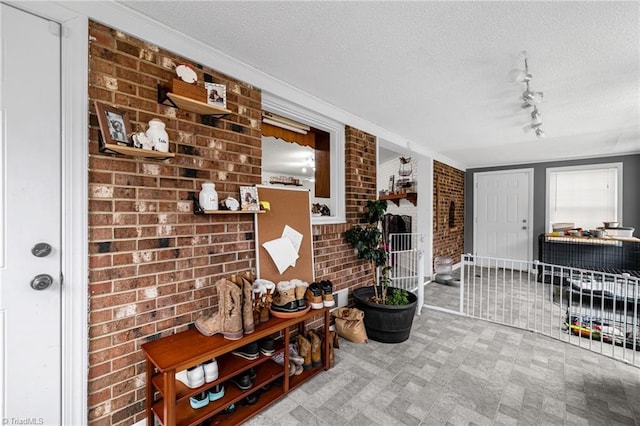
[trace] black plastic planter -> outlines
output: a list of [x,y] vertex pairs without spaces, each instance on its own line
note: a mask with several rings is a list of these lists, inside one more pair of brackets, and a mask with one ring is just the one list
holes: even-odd
[[[356,288],[353,292],[356,307],[364,312],[364,321],[367,334],[369,339],[384,343],[399,343],[408,339],[409,337],[417,305],[417,296],[408,291],[409,305],[386,305],[369,302],[369,298],[375,294],[372,286]],[[395,287],[387,287],[387,295],[391,294]],[[380,286],[377,291],[381,291]]]

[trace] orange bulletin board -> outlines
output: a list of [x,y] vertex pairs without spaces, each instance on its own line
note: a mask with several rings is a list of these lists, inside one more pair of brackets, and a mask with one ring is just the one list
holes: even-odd
[[[287,189],[268,186],[257,186],[259,201],[268,201],[271,209],[262,214],[255,215],[256,248],[256,262],[258,278],[266,279],[275,283],[298,278],[311,284],[314,280],[313,247],[312,236],[309,190],[305,189]],[[289,267],[280,274],[271,256],[263,246],[264,243],[281,237],[286,224],[303,236],[298,254],[299,256],[294,267]]]

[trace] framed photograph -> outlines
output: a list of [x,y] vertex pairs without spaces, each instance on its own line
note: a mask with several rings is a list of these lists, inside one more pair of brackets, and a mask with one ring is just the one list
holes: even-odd
[[391,193],[394,192],[395,188],[395,175],[391,175],[393,176],[390,176],[389,181],[388,191]]
[[259,202],[257,192],[257,188],[254,186],[240,186],[240,201],[242,210],[260,210]]
[[113,107],[109,105],[95,101],[96,111],[103,140],[105,144],[122,145],[131,146],[132,144],[127,136],[131,133],[131,126],[127,112]]
[[211,105],[226,109],[226,86],[221,84],[206,82],[205,87],[207,90],[207,104]]

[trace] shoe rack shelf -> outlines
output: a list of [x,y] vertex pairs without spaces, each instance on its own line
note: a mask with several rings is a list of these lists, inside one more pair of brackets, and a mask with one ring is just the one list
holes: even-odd
[[[143,344],[142,348],[146,361],[146,404],[147,426],[153,426],[156,418],[161,425],[196,425],[208,419],[215,425],[239,424],[256,415],[320,372],[329,369],[329,308],[316,309],[294,318],[272,318],[264,323],[257,324],[254,332],[238,340],[227,340],[221,335],[206,337],[195,328]],[[292,327],[297,327],[298,332],[303,332],[305,321],[318,316],[324,316],[324,325],[322,329],[322,366],[303,371],[299,376],[289,376],[289,354],[287,349]],[[262,353],[256,360],[248,360],[231,354],[232,351],[259,339],[281,333],[283,339],[276,347],[276,353],[284,353],[284,365],[280,366]],[[189,388],[176,379],[176,373],[204,362],[216,358],[219,371],[217,379],[198,388]],[[224,383],[225,396],[199,409],[192,409],[188,398],[220,383]],[[257,374],[252,388],[244,392],[227,380],[253,367]],[[259,393],[258,401],[252,405],[240,405],[239,402],[252,393]],[[227,414],[222,411],[233,403],[238,408],[232,413]],[[273,382],[282,378],[280,386]],[[261,389],[268,385],[272,385],[266,390]]]

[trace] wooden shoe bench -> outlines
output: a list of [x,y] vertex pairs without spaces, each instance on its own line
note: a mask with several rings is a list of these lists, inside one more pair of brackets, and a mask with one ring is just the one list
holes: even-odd
[[[192,329],[143,344],[142,349],[146,359],[146,407],[147,425],[154,426],[154,417],[163,425],[195,425],[210,419],[213,425],[239,424],[256,415],[320,372],[329,369],[329,327],[330,319],[328,307],[320,310],[312,310],[296,318],[272,318],[267,322],[256,325],[255,331],[239,340],[227,340],[221,334],[207,337]],[[301,375],[289,377],[289,352],[286,343],[290,341],[290,328],[297,327],[299,332],[303,332],[305,321],[321,315],[325,318],[322,330],[322,366],[303,371]],[[276,353],[284,353],[284,365],[280,366],[262,354],[256,360],[247,360],[231,354],[233,350],[265,337],[281,333],[283,337],[276,344]],[[217,379],[198,388],[191,389],[175,379],[176,373],[214,358],[218,361],[219,375]],[[219,383],[224,383],[225,391],[224,397],[198,409],[191,408],[189,398],[210,388]],[[258,375],[250,390],[244,392],[227,380],[253,367]],[[260,392],[258,400],[254,405],[239,405],[240,400],[255,392]],[[235,412],[227,414],[221,412],[233,403],[237,406]],[[280,386],[273,383],[277,378],[283,378]],[[270,384],[269,390],[264,391],[260,388]]]

